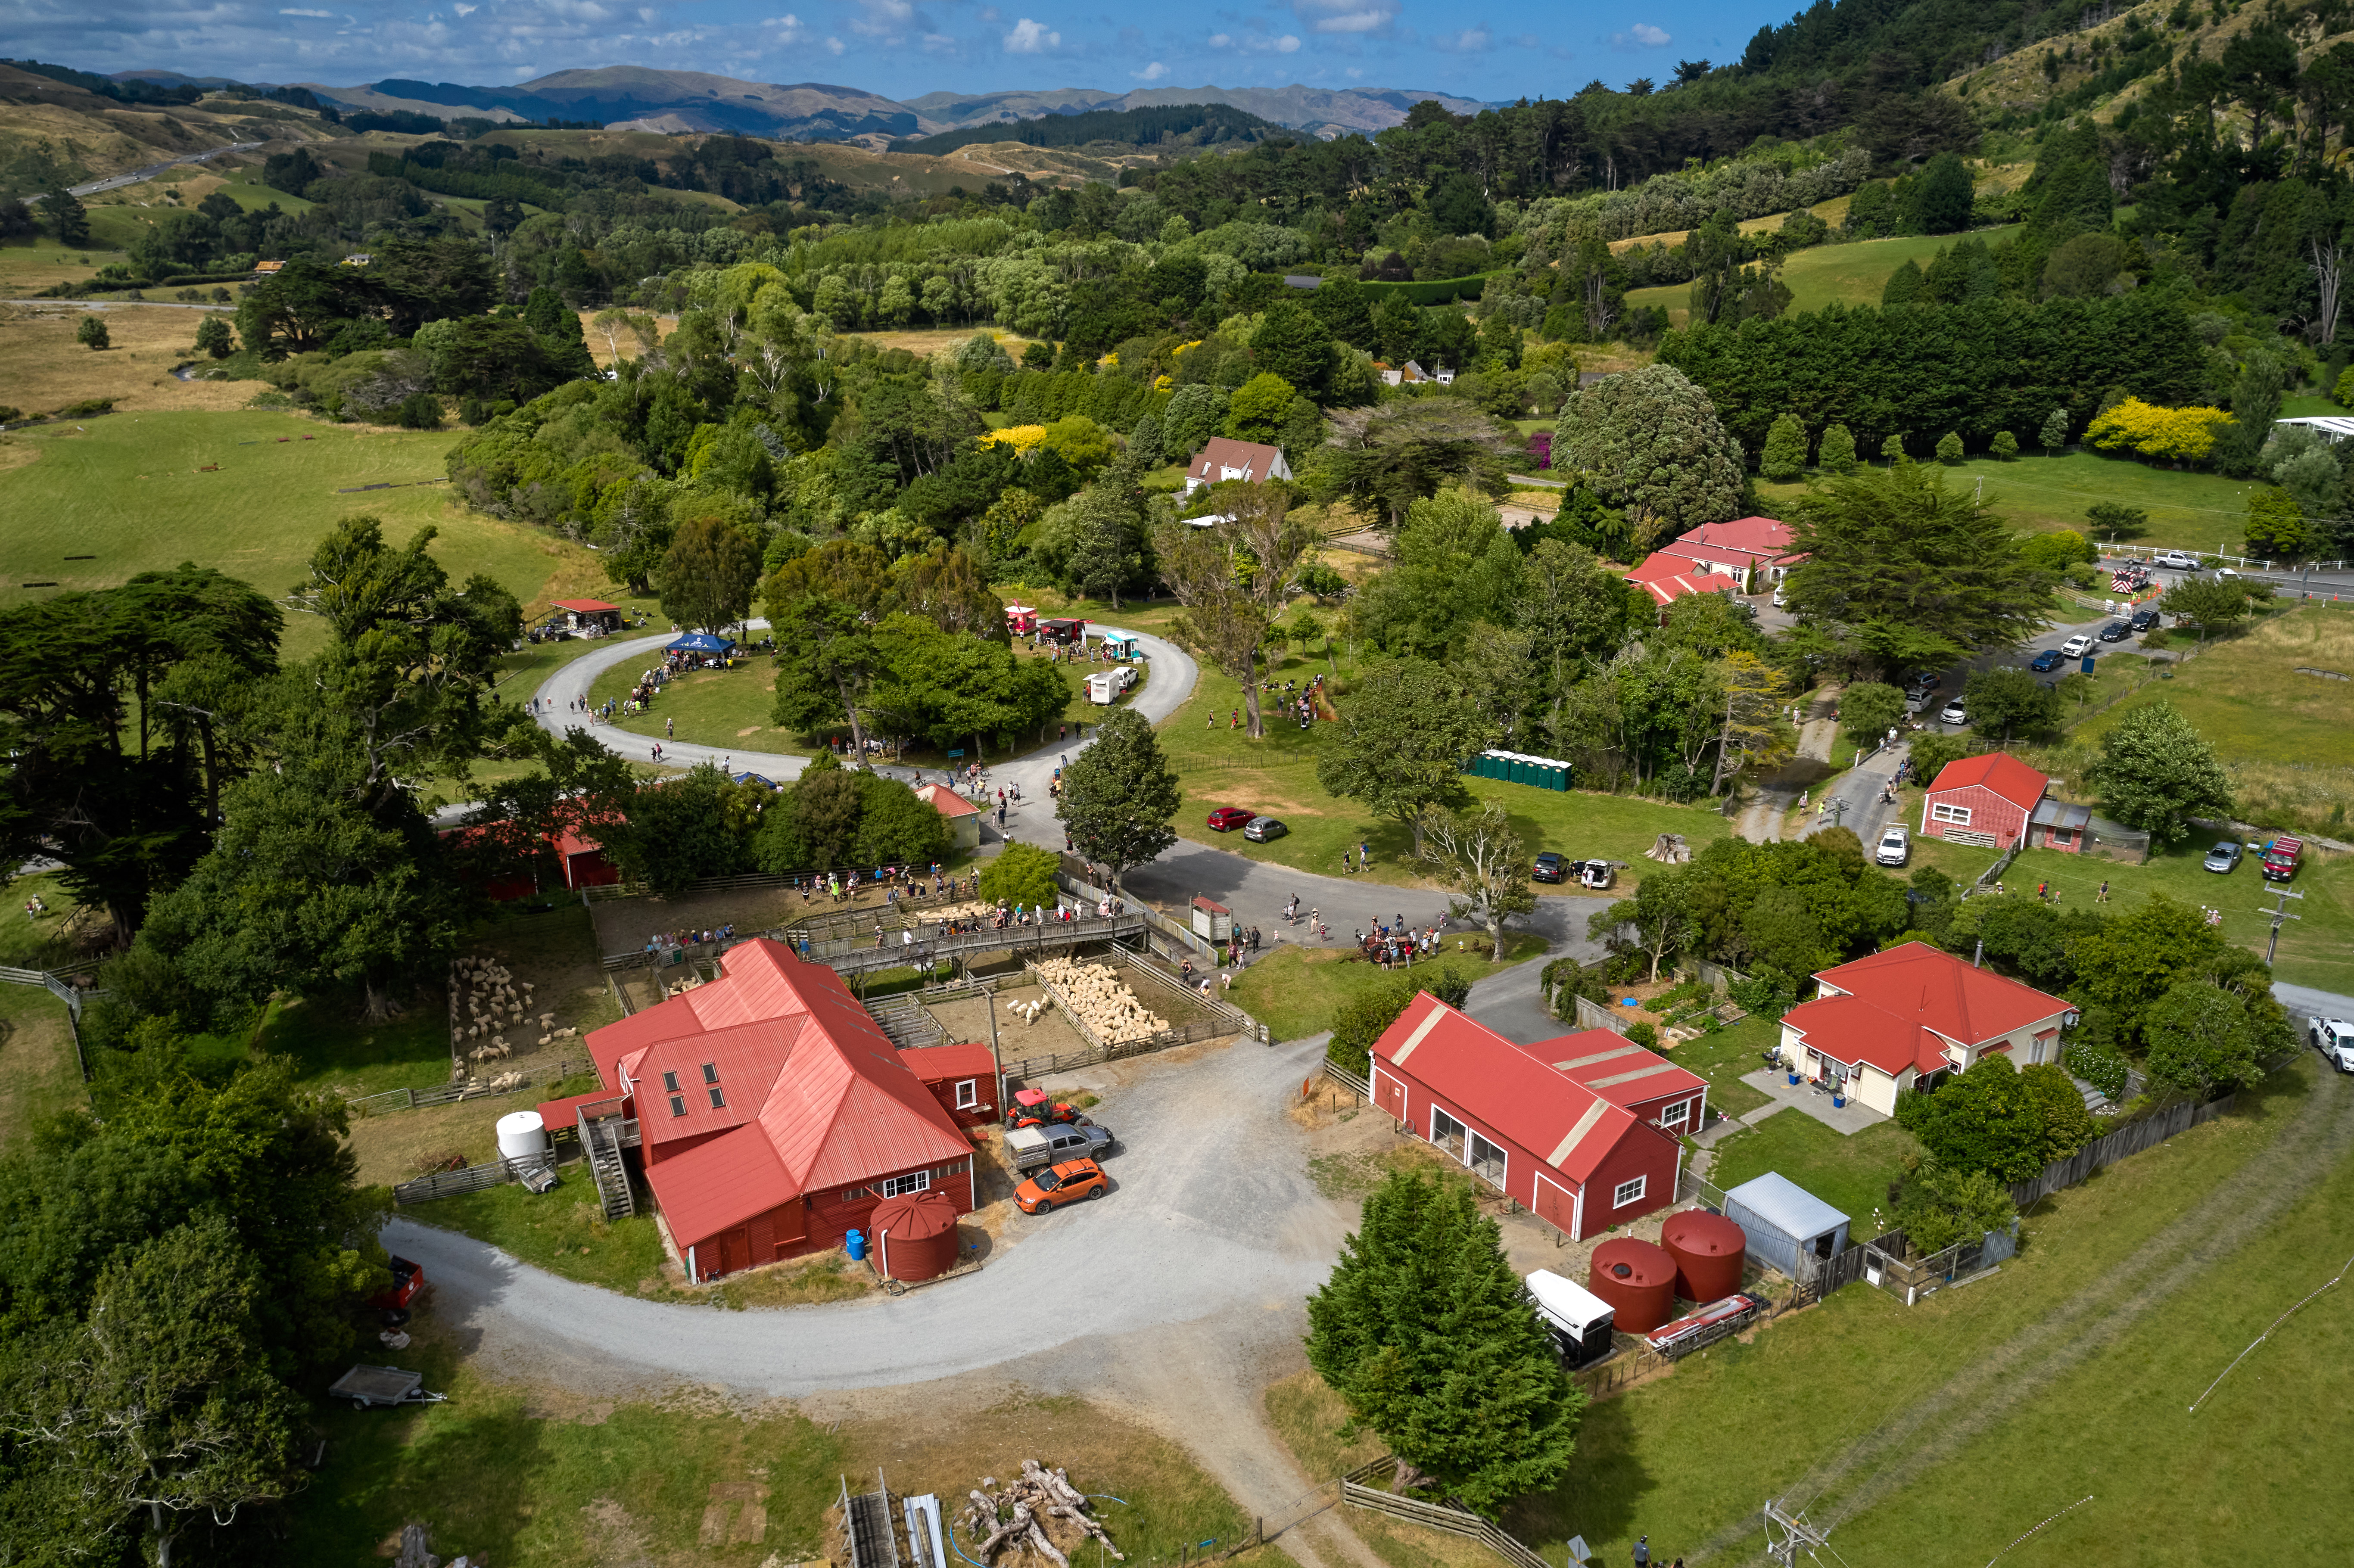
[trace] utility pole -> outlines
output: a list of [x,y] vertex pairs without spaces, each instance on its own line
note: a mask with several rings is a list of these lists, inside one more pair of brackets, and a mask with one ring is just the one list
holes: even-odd
[[2287,913],[2285,900],[2290,898],[2303,899],[2304,894],[2292,891],[2285,885],[2277,885],[2268,889],[2277,899],[2274,908],[2268,911],[2260,909],[2255,912],[2270,916],[2271,927],[2266,958],[2267,966],[2273,963],[2277,948],[2278,938],[2285,920],[2301,920],[2302,916]]
[[1804,1549],[1809,1558],[1814,1558],[1818,1548],[1828,1549],[1828,1529],[1818,1530],[1805,1520],[1803,1509],[1795,1514],[1785,1512],[1777,1499],[1768,1499],[1763,1510],[1767,1540],[1766,1556],[1785,1568],[1794,1568],[1798,1552]]

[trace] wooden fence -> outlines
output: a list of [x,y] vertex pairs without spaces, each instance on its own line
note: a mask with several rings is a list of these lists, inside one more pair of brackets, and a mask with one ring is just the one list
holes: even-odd
[[1394,1473],[1394,1459],[1384,1458],[1349,1473],[1341,1481],[1341,1495],[1348,1504],[1403,1520],[1415,1524],[1479,1542],[1513,1568],[1550,1568],[1543,1558],[1492,1522],[1451,1499],[1436,1503],[1392,1493],[1368,1482]]
[[559,1060],[550,1074],[516,1071],[511,1083],[495,1080],[464,1080],[419,1088],[401,1088],[345,1099],[345,1107],[355,1115],[365,1116],[455,1103],[460,1100],[495,1097],[530,1088],[536,1083],[552,1086],[575,1074],[593,1071],[593,1063]]
[[2236,1094],[2229,1094],[2203,1104],[2180,1103],[2131,1123],[2092,1142],[2069,1158],[2050,1163],[2040,1175],[2014,1184],[2009,1189],[2014,1203],[2023,1211],[2051,1193],[2081,1182],[2103,1168],[2168,1139],[2187,1129],[2226,1113],[2236,1106]]
[[490,1163],[465,1167],[456,1171],[434,1173],[392,1188],[397,1205],[410,1206],[440,1198],[476,1192],[522,1180],[527,1175],[554,1170],[555,1155],[551,1152],[524,1157],[504,1158]]
[[1373,1098],[1368,1080],[1363,1076],[1351,1072],[1328,1059],[1321,1064],[1322,1075],[1348,1089],[1361,1099],[1370,1103]]

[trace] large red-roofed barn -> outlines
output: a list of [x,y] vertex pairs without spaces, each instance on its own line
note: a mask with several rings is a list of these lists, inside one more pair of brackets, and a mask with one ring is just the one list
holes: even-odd
[[1707,1081],[1608,1031],[1591,1030],[1528,1046],[1511,1042],[1424,991],[1374,1044],[1370,1072],[1373,1099],[1408,1132],[1426,1139],[1565,1234],[1581,1241],[1674,1202],[1681,1163],[1681,1134],[1697,1128],[1704,1112]]
[[643,1171],[673,1243],[699,1280],[835,1245],[884,1199],[928,1190],[947,1192],[961,1214],[974,1207],[971,1146],[952,1116],[829,967],[802,961],[783,945],[762,938],[728,949],[721,978],[589,1034],[587,1042],[606,1092],[541,1107],[551,1126],[571,1121],[577,1101],[620,1095],[639,1124]]

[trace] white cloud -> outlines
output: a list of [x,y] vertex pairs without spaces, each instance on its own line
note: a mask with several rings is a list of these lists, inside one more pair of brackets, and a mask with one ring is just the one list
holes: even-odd
[[301,8],[280,8],[279,15],[314,18],[331,18],[337,14],[326,10]]
[[839,57],[844,53],[845,46],[838,37],[829,36],[824,42],[824,46],[832,55]]
[[1003,46],[1006,52],[1020,54],[1040,54],[1058,48],[1061,42],[1060,34],[1028,17],[1019,18],[1012,30],[1004,36]]
[[1233,40],[1230,35],[1221,33],[1212,35],[1207,40],[1208,46],[1214,48],[1225,48],[1232,46]]
[[1212,36],[1207,41],[1210,48],[1221,49],[1237,48],[1245,52],[1258,53],[1290,54],[1299,51],[1302,41],[1296,36],[1287,34],[1276,37],[1252,33],[1239,38],[1228,34],[1221,33]]
[[453,10],[458,16],[461,17],[471,15],[479,7],[475,5],[461,3],[453,6]]
[[1649,24],[1636,24],[1629,31],[1632,41],[1644,48],[1664,48],[1672,41],[1670,35],[1664,30]]
[[1488,51],[1492,46],[1492,36],[1484,26],[1465,30],[1458,34],[1433,39],[1433,46],[1442,51],[1460,53],[1477,53]]
[[1162,62],[1156,60],[1148,64],[1143,69],[1129,73],[1135,79],[1147,81],[1156,81],[1168,74],[1169,68]]
[[1294,13],[1311,31],[1322,34],[1358,35],[1390,32],[1401,7],[1401,0],[1290,0]]
[[854,31],[868,37],[893,37],[899,36],[912,25],[922,26],[911,0],[859,0],[860,16],[854,18],[850,25]]

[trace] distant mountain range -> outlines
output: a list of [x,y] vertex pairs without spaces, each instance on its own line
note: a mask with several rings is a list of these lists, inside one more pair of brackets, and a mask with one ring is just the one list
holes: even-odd
[[[1395,89],[1156,87],[1123,93],[1077,89],[961,94],[933,92],[903,103],[854,88],[818,83],[770,84],[694,72],[613,67],[561,71],[507,88],[389,79],[353,88],[299,82],[322,97],[357,108],[507,119],[593,120],[671,133],[729,132],[780,139],[835,141],[870,135],[909,137],[1048,115],[1213,103],[1228,105],[1282,126],[1321,135],[1371,132],[1402,122],[1413,103],[1434,99],[1454,112],[1473,112],[1488,105],[1441,92]],[[119,74],[164,84],[227,85],[159,69]]]

